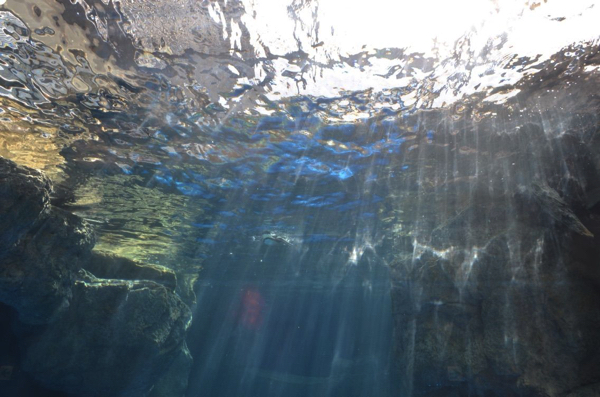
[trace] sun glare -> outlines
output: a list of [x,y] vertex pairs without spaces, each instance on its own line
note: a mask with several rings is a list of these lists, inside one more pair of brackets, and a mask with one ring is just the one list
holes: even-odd
[[[287,57],[275,67],[279,71],[301,72],[308,61],[312,65],[323,65],[320,72],[310,76],[320,84],[290,84],[289,79],[274,81],[272,98],[296,95],[301,91],[306,94],[331,96],[336,94],[338,87],[355,90],[370,88],[379,89],[397,87],[399,81],[382,76],[400,60],[373,57],[364,65],[351,65],[343,58],[362,53],[372,54],[380,49],[402,49],[407,53],[417,53],[440,61],[451,58],[459,51],[466,50],[483,69],[502,67],[502,60],[514,55],[536,57],[541,62],[569,44],[598,39],[597,22],[600,18],[600,7],[594,7],[594,0],[555,1],[551,0],[425,0],[419,1],[363,0],[345,0],[341,9],[339,0],[304,1],[260,0],[244,0],[247,13],[242,17],[258,56],[265,56],[261,51],[267,47],[271,54]],[[306,54],[304,59],[292,60],[286,55],[299,52]],[[480,53],[486,53],[486,59],[477,59]],[[467,44],[464,48],[457,47],[457,43]]]

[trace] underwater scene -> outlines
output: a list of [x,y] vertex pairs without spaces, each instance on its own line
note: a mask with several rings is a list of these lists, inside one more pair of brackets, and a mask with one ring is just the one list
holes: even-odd
[[600,397],[600,1],[585,0],[0,0],[0,397]]

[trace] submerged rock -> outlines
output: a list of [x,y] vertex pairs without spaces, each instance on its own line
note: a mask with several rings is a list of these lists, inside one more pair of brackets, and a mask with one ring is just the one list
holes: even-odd
[[149,397],[184,397],[188,386],[188,374],[190,373],[193,362],[192,357],[187,347],[184,343],[172,364],[162,376],[155,384]]
[[69,306],[71,291],[76,273],[94,245],[93,231],[87,223],[74,215],[50,206],[49,199],[51,188],[50,181],[38,171],[19,166],[8,160],[0,158],[0,300],[16,309],[22,322],[33,324],[41,324],[50,322]]
[[127,258],[119,257],[113,254],[95,251],[92,254],[89,260],[82,267],[98,278],[130,280],[147,280],[154,281],[163,285],[173,292],[177,286],[177,279],[175,273],[171,270],[162,266],[142,264]]
[[78,271],[94,244],[93,233],[89,225],[76,216],[57,209],[52,209],[47,217],[21,239],[18,245],[1,260],[0,275],[0,300],[16,309],[19,314],[20,321],[31,324],[42,324],[52,321],[69,306],[72,294],[71,289]]
[[20,321],[31,324],[44,324],[57,318],[69,305],[76,273],[94,245],[93,231],[88,224],[76,216],[50,206],[51,183],[41,172],[18,165],[12,161],[0,158],[0,300],[17,310]]
[[535,199],[540,207],[540,210],[550,222],[550,226],[554,225],[565,228],[575,233],[589,237],[595,236],[585,227],[565,201],[563,200],[557,192],[545,183],[534,183],[532,191]]
[[49,180],[39,171],[20,166],[9,160],[0,157],[0,258],[26,233],[32,228],[35,223],[46,217],[50,207],[50,201],[51,185]]
[[409,273],[396,268],[393,274],[393,299],[397,354],[404,392],[418,391],[424,395],[432,395],[446,388],[457,390],[467,384],[470,395],[495,396],[515,395],[534,396],[561,396],[579,386],[600,381],[600,344],[596,337],[600,324],[600,294],[591,281],[582,277],[579,266],[570,265],[575,261],[574,252],[556,245],[553,232],[521,226],[521,233],[501,233],[489,241],[486,246],[474,249],[475,253],[456,252],[444,258],[426,251],[405,266],[415,270]]
[[73,293],[73,303],[65,315],[33,336],[25,340],[25,359],[22,367],[47,386],[81,396],[146,396],[159,376],[169,367],[181,352],[187,327],[191,319],[191,311],[178,297],[159,284],[149,281],[130,281],[93,279],[93,281],[76,281]]
[[568,393],[566,397],[595,397],[599,395],[600,395],[600,383],[594,383],[596,384],[586,385],[575,390],[569,393]]
[[[600,208],[596,205],[600,162],[590,160],[599,156],[574,133],[546,131],[538,124],[498,133],[498,127],[481,124],[477,126],[480,160],[460,155],[460,148],[428,153],[431,159],[444,158],[445,163],[420,164],[420,184],[410,184],[416,176],[407,176],[404,184],[399,184],[397,210],[415,207],[420,209],[418,217],[398,217],[398,223],[411,232],[410,242],[395,236],[390,254],[396,361],[401,394],[418,396],[465,395],[489,397],[515,395],[530,397],[555,397],[595,395],[600,379],[600,342],[597,337],[600,326],[600,273],[597,269],[600,252]],[[472,137],[468,129],[456,141],[469,141]],[[407,187],[419,186],[408,192],[402,191]]]
[[179,296],[188,306],[193,307],[196,305],[196,301],[195,286],[199,279],[199,273],[178,273],[178,279],[177,288],[176,292]]
[[159,266],[149,266],[108,254],[92,252],[94,237],[92,228],[79,217],[50,205],[51,182],[41,173],[0,158],[0,301],[16,310],[18,319],[0,324],[1,330],[8,332],[8,327],[13,327],[20,342],[21,368],[47,387],[82,397],[147,396],[156,382],[158,390],[172,389],[171,396],[182,396],[191,366],[191,357],[185,346],[185,333],[191,320],[191,311],[175,292],[177,286],[175,272]]

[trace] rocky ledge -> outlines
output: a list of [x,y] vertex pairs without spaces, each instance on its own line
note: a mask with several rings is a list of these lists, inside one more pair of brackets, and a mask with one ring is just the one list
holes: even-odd
[[3,315],[8,319],[0,324],[2,334],[12,334],[18,341],[18,350],[12,358],[15,363],[5,375],[10,381],[11,374],[23,371],[48,388],[83,397],[128,396],[183,396],[191,361],[185,342],[185,333],[191,321],[191,311],[175,292],[176,278],[172,271],[156,266],[149,266],[113,256],[92,251],[94,244],[93,230],[85,221],[50,204],[51,183],[41,172],[18,165],[0,157],[0,302],[12,308],[12,313]]

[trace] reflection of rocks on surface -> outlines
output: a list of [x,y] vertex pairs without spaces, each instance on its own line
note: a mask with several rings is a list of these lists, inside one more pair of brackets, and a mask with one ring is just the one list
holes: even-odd
[[[449,139],[450,145],[433,145],[422,149],[421,159],[444,159],[449,166],[421,167],[422,173],[416,181],[401,186],[418,186],[419,192],[404,193],[408,204],[399,201],[400,208],[419,208],[414,197],[432,204],[412,219],[403,219],[404,224],[412,226],[414,238],[395,237],[395,255],[392,273],[397,362],[403,393],[424,396],[580,396],[593,395],[600,383],[600,343],[596,335],[600,327],[600,272],[596,269],[600,253],[600,215],[595,204],[590,205],[599,181],[600,156],[593,151],[598,141],[583,148],[581,135],[571,132],[554,136],[531,123],[504,134],[495,127],[487,129],[484,121],[475,132],[466,127],[464,135]],[[477,133],[479,141],[476,151],[451,149],[458,142],[474,142]]]
[[[166,269],[147,266],[112,256],[90,252],[94,242],[92,229],[79,217],[49,206],[50,182],[39,172],[19,166],[8,160],[0,159],[0,205],[2,221],[0,268],[0,300],[16,310],[19,320],[14,320],[12,325],[21,343],[22,368],[48,387],[82,396],[145,396],[161,374],[176,361],[179,378],[171,373],[163,382],[172,385],[186,384],[190,358],[184,343],[185,333],[191,319],[190,309],[173,292],[177,284],[174,273]],[[83,267],[115,280],[100,279],[84,271]],[[170,395],[182,395],[181,386]]]

